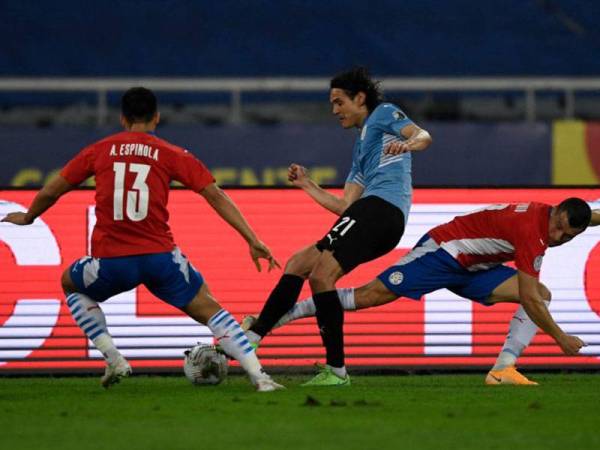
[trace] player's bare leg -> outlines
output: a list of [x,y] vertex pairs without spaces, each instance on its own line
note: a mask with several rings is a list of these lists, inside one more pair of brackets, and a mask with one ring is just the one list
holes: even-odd
[[77,291],[77,288],[70,277],[69,268],[62,274],[61,283],[64,291],[67,296],[67,304],[76,323],[102,354],[105,358],[106,364],[105,372],[101,379],[101,385],[106,388],[114,384],[118,383],[121,379],[130,375],[132,370],[127,360],[123,357],[114,344],[111,336],[107,329],[105,316],[99,304],[88,296]]
[[198,322],[209,327],[222,349],[231,357],[237,360],[248,374],[252,382],[260,393],[285,388],[274,382],[262,367],[255,353],[254,349],[250,344],[235,318],[226,310],[222,308],[212,295],[206,283],[204,283],[192,301],[182,308],[185,313]]
[[367,284],[355,289],[355,304],[357,310],[379,306],[381,306],[396,300],[398,296],[389,290],[380,280],[376,278]]
[[[516,370],[515,365],[518,358],[523,351],[529,344],[537,332],[537,327],[526,313],[523,307],[519,306],[510,322],[508,334],[502,349],[493,367],[486,377],[486,384],[491,385],[505,384],[524,385],[537,385],[537,383],[530,380]],[[519,302],[518,278],[516,274],[495,288],[489,300],[490,303]],[[547,307],[551,299],[551,292],[540,282],[539,287],[540,294],[543,299]]]

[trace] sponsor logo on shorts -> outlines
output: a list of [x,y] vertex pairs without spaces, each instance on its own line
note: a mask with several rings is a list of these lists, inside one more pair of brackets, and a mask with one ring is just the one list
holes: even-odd
[[388,278],[388,281],[393,285],[398,285],[402,283],[404,277],[402,272],[398,271],[391,273]]
[[533,266],[535,271],[538,272],[540,271],[542,265],[543,255],[539,255],[534,259]]

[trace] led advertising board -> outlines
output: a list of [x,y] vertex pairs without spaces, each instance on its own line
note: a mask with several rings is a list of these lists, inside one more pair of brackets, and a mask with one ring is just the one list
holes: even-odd
[[[79,371],[103,367],[102,357],[73,321],[61,292],[60,275],[72,262],[87,254],[94,221],[94,191],[80,190],[69,193],[28,228],[0,223],[0,372]],[[486,367],[492,364],[501,347],[516,305],[507,304],[485,307],[441,289],[417,301],[401,299],[382,307],[345,314],[346,353],[348,366],[415,368]],[[178,245],[202,274],[215,297],[240,320],[246,314],[258,312],[280,276],[281,270],[257,272],[249,256],[246,244],[196,193],[175,189],[170,196],[170,224]],[[565,357],[549,337],[540,332],[518,362],[522,367],[600,367],[600,227],[591,228],[568,244],[546,251],[540,278],[554,294],[550,310],[564,331],[580,336],[588,345],[578,357]],[[183,351],[198,342],[213,342],[209,330],[152,296],[143,286],[107,300],[102,305],[113,340],[136,369],[147,370],[179,369],[183,363]],[[495,203],[539,201],[555,204],[567,197],[578,196],[590,201],[600,198],[600,189],[416,189],[406,232],[397,248],[388,255],[359,267],[338,282],[338,287],[361,286],[405,254],[428,229],[457,215]],[[253,227],[283,265],[294,252],[322,237],[336,219],[299,190],[229,189],[228,194],[235,200]],[[276,330],[264,340],[258,353],[265,366],[308,366],[325,356],[314,319],[303,319]],[[0,217],[13,210],[24,210],[35,196],[35,191],[0,190]],[[310,296],[307,282],[301,297]]]

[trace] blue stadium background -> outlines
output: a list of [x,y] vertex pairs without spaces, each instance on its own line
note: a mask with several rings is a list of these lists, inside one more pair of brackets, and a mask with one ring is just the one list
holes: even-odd
[[[0,1],[0,77],[109,77],[120,76],[225,77],[328,76],[356,64],[367,65],[376,76],[600,76],[600,32],[597,27],[600,17],[600,2],[582,0],[422,1],[236,1],[136,1],[102,2],[65,0],[53,2],[37,1]],[[341,130],[333,120],[316,124],[279,123],[268,125],[223,123],[218,126],[164,124],[158,133],[189,148],[220,174],[223,184],[280,184],[284,182],[271,174],[284,169],[291,160],[321,169],[323,184],[343,183],[354,134]],[[552,123],[547,121],[474,123],[466,121],[443,123],[433,118],[418,121],[433,133],[435,143],[431,149],[415,158],[414,175],[415,185],[540,185],[552,184]],[[1,163],[0,186],[36,186],[86,144],[118,127],[116,122],[105,128],[44,124],[0,126]],[[93,94],[46,95],[27,93],[0,93],[0,112],[21,105],[96,101]],[[160,99],[185,103],[207,101],[206,97],[191,94],[163,95]],[[327,103],[326,93],[309,98]],[[114,94],[109,100],[116,106],[119,97]]]
[[179,76],[327,76],[352,64],[365,64],[381,75],[427,76],[432,75],[600,75],[600,32],[597,26],[600,15],[600,2],[585,0],[508,0],[496,1],[452,0],[423,0],[412,2],[385,0],[373,2],[349,0],[343,1],[294,0],[290,1],[184,1],[180,0],[111,2],[63,0],[54,2],[5,0],[0,3],[0,37],[2,44],[0,55],[0,75],[122,76],[126,75]]

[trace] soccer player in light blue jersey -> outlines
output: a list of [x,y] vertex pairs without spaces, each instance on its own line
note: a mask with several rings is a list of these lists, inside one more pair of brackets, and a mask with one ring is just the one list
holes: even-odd
[[287,263],[283,275],[269,297],[258,318],[246,320],[247,334],[250,341],[256,343],[269,332],[278,321],[296,303],[305,280],[309,280],[316,309],[316,315],[320,333],[326,350],[326,364],[320,368],[318,375],[304,385],[309,386],[350,385],[350,380],[344,367],[343,312],[335,285],[337,280],[361,264],[384,255],[396,247],[403,233],[411,203],[412,188],[411,171],[411,152],[427,149],[432,141],[429,133],[416,125],[396,105],[383,102],[378,82],[373,81],[365,68],[356,68],[333,77],[330,84],[330,101],[333,112],[344,129],[358,128],[359,132],[353,150],[352,166],[345,184],[343,197],[338,197],[324,190],[310,179],[305,168],[293,163],[289,169],[289,179],[296,186],[302,189],[321,206],[337,214],[339,218],[323,238],[294,254]]

